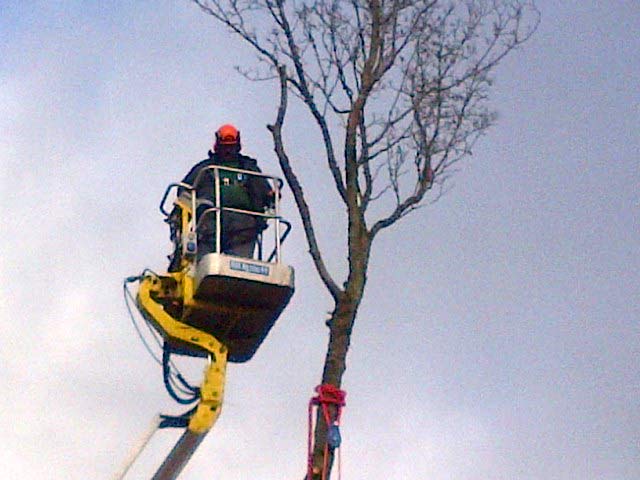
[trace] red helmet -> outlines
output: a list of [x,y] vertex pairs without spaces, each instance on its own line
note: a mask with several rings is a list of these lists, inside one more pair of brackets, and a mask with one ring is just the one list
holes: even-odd
[[216,150],[218,146],[223,145],[236,146],[239,150],[240,146],[240,133],[238,129],[234,126],[230,124],[223,124],[216,132],[216,137],[214,147]]

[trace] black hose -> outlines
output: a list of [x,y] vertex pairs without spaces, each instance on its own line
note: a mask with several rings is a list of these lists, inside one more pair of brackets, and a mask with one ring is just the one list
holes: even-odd
[[165,387],[170,396],[177,402],[181,404],[186,405],[196,402],[199,397],[199,388],[190,386],[179,373],[177,377],[183,385],[189,389],[192,393],[186,397],[182,397],[177,394],[172,383],[170,361],[170,357],[171,353],[170,348],[165,341],[163,352],[162,362],[163,372],[163,379]]

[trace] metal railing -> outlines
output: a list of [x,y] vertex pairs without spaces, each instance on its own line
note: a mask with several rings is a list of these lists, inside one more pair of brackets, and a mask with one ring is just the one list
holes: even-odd
[[[171,183],[167,188],[160,203],[160,211],[168,218],[171,214],[165,207],[169,194],[174,188],[178,188],[178,196],[184,191],[189,192],[192,215],[188,227],[188,232],[194,234],[211,215],[215,215],[215,253],[221,253],[222,248],[221,241],[223,217],[222,213],[227,212],[250,216],[256,218],[262,218],[268,225],[271,220],[274,224],[274,247],[266,261],[271,262],[275,259],[275,263],[281,263],[281,246],[291,231],[291,223],[280,216],[280,194],[283,184],[282,178],[254,171],[216,165],[212,165],[201,169],[192,185],[182,182]],[[274,206],[272,210],[264,212],[221,206],[221,184],[220,171],[232,172],[244,175],[264,178],[272,182],[272,189],[274,193]],[[207,177],[213,177],[213,199],[207,198],[198,198],[197,191],[203,181],[208,181]],[[259,260],[263,260],[263,237],[261,233],[257,239]],[[197,215],[198,202],[212,205]]]

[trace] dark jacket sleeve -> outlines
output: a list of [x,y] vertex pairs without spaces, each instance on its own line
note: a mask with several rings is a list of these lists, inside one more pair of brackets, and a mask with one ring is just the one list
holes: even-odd
[[[268,180],[263,177],[253,176],[249,176],[246,185],[250,196],[256,208],[261,210],[272,205],[272,188]],[[243,156],[242,161],[244,169],[261,173],[256,160],[250,157]]]
[[[208,162],[208,159],[205,159],[194,165],[183,179],[182,182],[193,186],[194,183],[198,174],[203,167],[205,167]],[[180,187],[178,190],[178,195],[184,192],[184,188]]]

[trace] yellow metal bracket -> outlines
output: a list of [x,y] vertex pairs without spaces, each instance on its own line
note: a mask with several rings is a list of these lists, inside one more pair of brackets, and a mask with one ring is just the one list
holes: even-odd
[[212,335],[184,323],[171,316],[159,302],[155,300],[153,296],[170,295],[171,284],[182,286],[185,298],[192,299],[192,279],[181,272],[165,277],[153,276],[149,275],[141,278],[137,299],[140,310],[146,318],[156,325],[164,337],[179,341],[196,346],[210,354],[210,363],[205,369],[203,382],[200,388],[200,400],[189,422],[188,429],[194,433],[201,434],[206,433],[213,425],[220,415],[223,399],[226,374],[227,354],[227,347]]
[[215,359],[211,362],[205,370],[204,380],[200,390],[201,400],[189,422],[188,429],[194,433],[201,434],[209,430],[217,420],[220,414],[223,401],[227,359],[227,350],[223,346],[220,351],[215,355]]
[[[222,349],[227,349],[214,336],[182,322],[171,316],[160,303],[153,298],[152,293],[160,294],[167,288],[163,280],[179,277],[180,273],[165,277],[147,276],[141,280],[138,292],[137,301],[141,311],[146,318],[156,325],[164,337],[185,342],[217,356]],[[184,277],[184,295],[185,299],[192,297],[192,290],[190,277]]]

